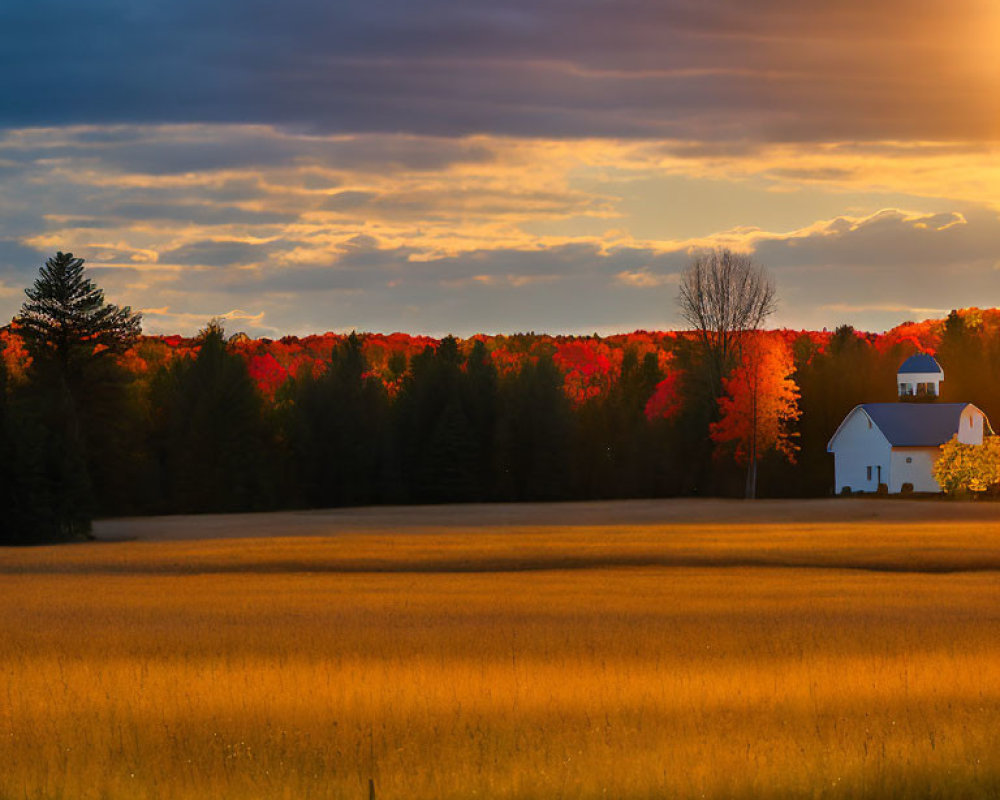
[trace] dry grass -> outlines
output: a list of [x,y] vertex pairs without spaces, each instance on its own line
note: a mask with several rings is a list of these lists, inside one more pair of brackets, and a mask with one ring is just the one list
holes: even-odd
[[1000,581],[1000,524],[966,521],[896,525],[858,521],[781,524],[759,519],[745,526],[734,522],[485,528],[416,534],[375,529],[329,537],[99,544],[0,552],[0,798],[365,798],[371,776],[381,798],[1000,797]]

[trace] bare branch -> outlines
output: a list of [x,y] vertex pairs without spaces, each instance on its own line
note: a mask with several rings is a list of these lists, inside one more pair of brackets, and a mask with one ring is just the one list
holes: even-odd
[[747,255],[724,249],[716,249],[696,256],[682,277],[679,292],[679,304],[682,317],[697,333],[705,349],[712,387],[716,394],[721,393],[721,381],[734,364],[746,333],[758,330],[775,310],[776,296],[774,283],[764,268]]

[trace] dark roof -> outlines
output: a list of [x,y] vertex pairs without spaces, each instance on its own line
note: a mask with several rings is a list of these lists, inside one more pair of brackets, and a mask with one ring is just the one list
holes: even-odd
[[899,368],[898,373],[943,373],[942,369],[934,357],[925,353],[917,353],[906,359]]
[[961,412],[971,404],[965,403],[869,403],[860,406],[888,440],[891,446],[937,446],[946,442],[958,432]]

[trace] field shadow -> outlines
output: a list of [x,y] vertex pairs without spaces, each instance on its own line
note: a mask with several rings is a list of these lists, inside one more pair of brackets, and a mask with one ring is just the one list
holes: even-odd
[[563,555],[522,557],[432,558],[267,558],[241,560],[194,558],[190,560],[129,558],[105,560],[98,553],[84,561],[60,560],[0,562],[0,574],[126,574],[151,575],[242,574],[452,574],[517,573],[638,568],[742,570],[747,569],[802,569],[933,575],[1000,571],[1000,554],[957,552],[932,558],[913,553],[906,558],[868,557],[856,554],[829,554],[818,557],[808,554],[787,554],[775,557],[714,554],[675,554],[651,553],[574,556]]

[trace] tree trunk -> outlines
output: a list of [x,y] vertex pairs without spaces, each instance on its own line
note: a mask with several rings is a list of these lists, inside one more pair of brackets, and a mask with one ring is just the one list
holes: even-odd
[[757,445],[758,423],[758,360],[756,352],[753,353],[751,400],[751,431],[748,458],[748,463],[745,494],[745,498],[752,500],[756,498],[757,480]]

